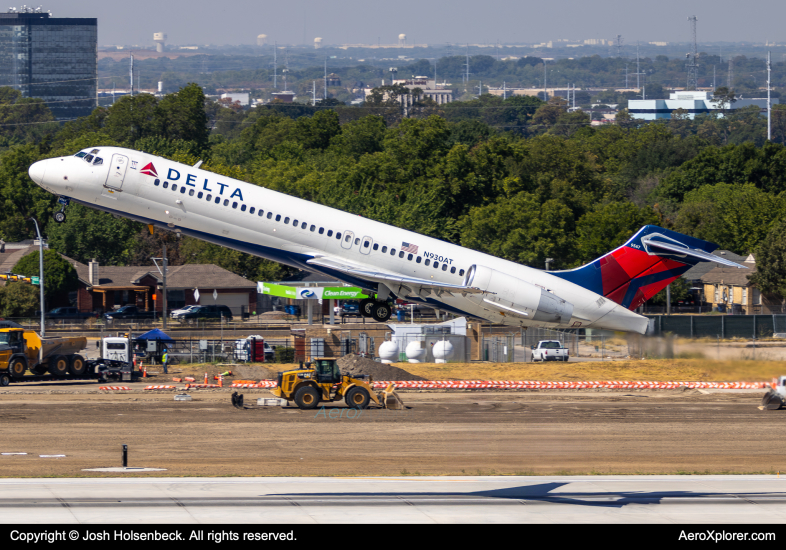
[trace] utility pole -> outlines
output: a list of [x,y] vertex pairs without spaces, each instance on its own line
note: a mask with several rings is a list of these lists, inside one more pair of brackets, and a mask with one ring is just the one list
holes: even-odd
[[327,100],[327,89],[328,85],[327,78],[327,57],[325,58],[324,67],[324,83],[323,100]]
[[276,90],[277,88],[277,42],[274,42],[274,59],[273,63],[274,67],[274,84],[273,89]]
[[131,54],[130,59],[130,95],[133,96],[134,80],[134,61],[133,54]]
[[543,59],[544,69],[544,101],[548,102],[547,85],[547,78],[546,61],[547,60]]
[[[37,222],[34,218],[29,218],[34,222],[39,243],[39,277],[40,299],[40,333],[41,339],[45,339],[45,311],[44,288],[44,249],[42,236],[41,236]],[[40,359],[43,360],[43,345],[40,350]]]
[[163,329],[166,330],[167,326],[167,305],[168,307],[167,298],[167,268],[168,264],[167,253],[166,245],[163,245],[163,282],[162,286],[163,292],[163,308],[162,315]]
[[772,52],[768,51],[767,62],[767,137],[768,141],[771,141],[771,53]]

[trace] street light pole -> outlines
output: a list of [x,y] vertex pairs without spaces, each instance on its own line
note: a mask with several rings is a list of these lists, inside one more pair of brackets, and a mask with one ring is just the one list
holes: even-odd
[[40,297],[40,335],[41,339],[45,338],[45,312],[44,289],[44,281],[43,256],[44,250],[43,245],[43,241],[37,222],[34,218],[29,218],[34,222],[39,243],[39,249],[40,253],[39,258],[39,275]]

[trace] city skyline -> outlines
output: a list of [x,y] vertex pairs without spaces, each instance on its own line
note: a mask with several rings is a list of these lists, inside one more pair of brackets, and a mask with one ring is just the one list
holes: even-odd
[[622,34],[624,44],[631,45],[639,41],[690,42],[692,38],[687,17],[698,16],[698,42],[786,42],[786,33],[777,17],[760,17],[761,12],[776,14],[783,11],[782,5],[774,0],[761,0],[755,12],[742,12],[744,16],[732,15],[739,6],[728,1],[692,0],[678,2],[674,0],[635,5],[617,0],[591,4],[574,0],[562,0],[547,7],[492,0],[481,5],[463,0],[435,0],[425,4],[411,0],[402,0],[392,9],[388,3],[348,0],[337,5],[305,0],[288,4],[242,0],[233,3],[234,10],[217,13],[212,4],[171,0],[165,4],[148,0],[140,0],[134,3],[86,4],[72,0],[62,0],[58,3],[42,5],[57,17],[98,17],[98,44],[153,45],[153,32],[166,32],[170,44],[201,44],[232,45],[255,44],[257,35],[266,33],[269,43],[312,44],[315,37],[322,37],[324,45],[351,43],[376,44],[396,44],[400,33],[407,34],[406,42],[435,45],[444,44],[538,43],[563,39],[577,40],[600,39],[608,40]]

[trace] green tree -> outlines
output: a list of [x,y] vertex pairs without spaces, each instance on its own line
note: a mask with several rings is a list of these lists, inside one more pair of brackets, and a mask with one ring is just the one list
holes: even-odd
[[66,222],[60,224],[54,223],[49,225],[47,231],[51,248],[57,252],[82,263],[87,263],[92,259],[97,259],[101,265],[126,265],[136,244],[136,236],[140,231],[142,225],[136,222],[77,204],[73,204],[69,207]]
[[755,255],[756,261],[756,272],[749,276],[750,282],[764,293],[777,295],[783,299],[786,298],[786,220],[779,220],[770,230],[756,249]]
[[5,318],[10,318],[29,317],[35,314],[35,311],[39,309],[40,294],[39,287],[30,284],[19,282],[11,282],[0,288],[0,314]]
[[649,207],[640,208],[630,202],[614,202],[600,205],[580,218],[576,225],[577,247],[581,264],[586,263],[607,253],[623,244],[638,230],[644,225],[657,224],[659,220],[655,211]]
[[[78,277],[74,267],[53,250],[44,250],[44,283],[45,299],[49,301],[52,297],[64,294],[77,289],[78,285]],[[39,263],[40,253],[36,251],[21,258],[13,268],[14,273],[27,276],[40,276]]]

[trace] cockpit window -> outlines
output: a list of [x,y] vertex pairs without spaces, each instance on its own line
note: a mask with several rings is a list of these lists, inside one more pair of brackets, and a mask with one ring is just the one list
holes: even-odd
[[103,163],[103,159],[99,157],[95,157],[94,161],[93,162],[94,165],[100,165]]
[[98,149],[94,149],[90,151],[91,154],[95,154],[99,153],[99,150]]
[[79,153],[75,154],[75,157],[82,158],[86,156],[88,154],[84,152],[77,152]]
[[93,160],[94,156],[89,154],[84,159],[85,161],[89,163]]

